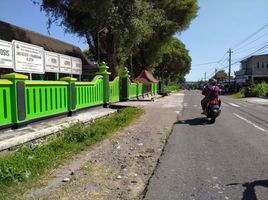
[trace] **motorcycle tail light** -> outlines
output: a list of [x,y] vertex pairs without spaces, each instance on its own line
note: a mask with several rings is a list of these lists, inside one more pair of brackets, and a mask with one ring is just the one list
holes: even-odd
[[215,105],[219,102],[215,99],[211,101],[211,104]]

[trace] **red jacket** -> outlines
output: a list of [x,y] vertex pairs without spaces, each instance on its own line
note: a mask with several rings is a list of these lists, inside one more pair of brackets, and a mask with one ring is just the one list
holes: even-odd
[[203,96],[204,94],[205,96],[204,100],[209,100],[218,99],[220,94],[221,94],[221,91],[219,87],[218,86],[214,86],[208,85],[206,86],[205,86],[202,92]]

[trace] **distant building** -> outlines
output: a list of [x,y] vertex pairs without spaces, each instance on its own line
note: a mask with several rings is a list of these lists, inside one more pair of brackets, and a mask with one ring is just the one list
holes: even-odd
[[235,72],[236,79],[236,83],[239,85],[244,85],[250,83],[254,83],[264,81],[268,81],[268,54],[263,54],[265,55],[260,55],[252,56],[248,58],[241,61],[240,71]]

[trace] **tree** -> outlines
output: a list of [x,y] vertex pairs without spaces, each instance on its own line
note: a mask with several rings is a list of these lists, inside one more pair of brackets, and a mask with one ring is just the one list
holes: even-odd
[[175,38],[172,38],[161,48],[160,55],[158,55],[160,61],[157,65],[154,70],[154,74],[161,79],[174,82],[179,82],[184,80],[184,76],[189,72],[191,64],[191,58],[188,53],[188,50],[186,50],[185,46],[182,42]]
[[139,45],[136,53],[133,58],[135,63],[136,71],[140,71],[140,70],[145,68],[152,69],[158,65],[158,62],[161,62],[161,57],[158,56],[163,54],[161,52],[165,46],[172,38],[175,34],[184,30],[188,27],[192,19],[195,18],[199,7],[198,6],[196,0],[182,0],[178,1],[172,0],[151,0],[151,5],[152,3],[154,9],[162,13],[163,17],[159,18],[158,22],[154,24],[153,28],[155,33],[147,40]]
[[[135,68],[145,68],[145,66],[151,66],[155,56],[161,48],[176,32],[181,31],[187,28],[191,21],[196,15],[198,8],[196,0],[127,0],[91,0],[87,1],[81,0],[39,0],[41,9],[46,12],[48,19],[48,27],[53,23],[63,26],[66,32],[74,33],[86,39],[90,51],[96,59],[98,56],[98,47],[100,51],[101,60],[106,60],[111,68],[113,74],[117,73],[116,68],[125,65],[130,65],[132,62],[132,56]],[[99,30],[104,30],[108,30],[104,32]]]

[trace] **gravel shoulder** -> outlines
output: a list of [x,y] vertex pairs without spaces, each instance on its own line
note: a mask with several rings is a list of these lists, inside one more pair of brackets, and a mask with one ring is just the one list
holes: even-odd
[[178,119],[183,108],[183,103],[184,93],[172,93],[171,95],[158,99],[153,102],[145,101],[132,101],[121,103],[117,105],[136,106],[143,107],[145,111],[144,115],[132,125],[122,131],[112,135],[111,137],[86,151],[80,153],[67,163],[62,165],[50,173],[42,182],[41,186],[30,191],[21,198],[26,199],[92,199],[96,200],[101,199],[142,199],[149,180],[152,175],[163,150],[167,139],[172,129],[173,125]]

